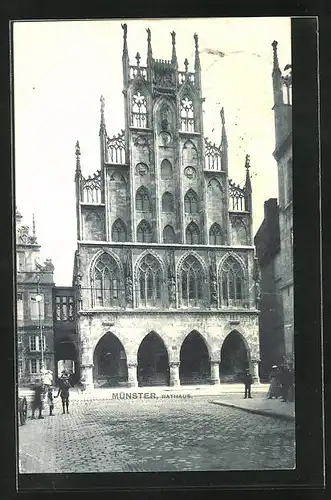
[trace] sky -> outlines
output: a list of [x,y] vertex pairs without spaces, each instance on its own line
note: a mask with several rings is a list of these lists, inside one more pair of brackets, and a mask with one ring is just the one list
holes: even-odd
[[[160,59],[171,59],[171,31],[176,31],[176,45],[179,70],[184,70],[184,58],[189,60],[189,71],[194,71],[194,33],[198,33],[202,76],[202,93],[204,98],[204,134],[213,142],[220,145],[221,137],[220,108],[224,107],[228,141],[229,177],[241,186],[245,179],[245,155],[250,154],[253,195],[253,230],[255,234],[264,218],[264,200],[278,196],[277,166],[272,154],[275,146],[272,83],[272,42],[277,39],[280,68],[291,62],[291,35],[290,18],[193,18],[189,19],[172,19],[15,22],[13,30],[13,65],[15,186],[16,206],[23,216],[22,224],[32,226],[32,214],[35,214],[37,236],[42,259],[51,258],[55,267],[54,279],[57,286],[71,285],[74,254],[76,249],[75,168],[75,142],[80,141],[82,173],[85,177],[100,169],[99,133],[100,115],[100,96],[104,95],[106,127],[110,138],[124,128],[124,111],[122,77],[122,53],[123,33],[121,23],[127,22],[130,64],[136,65],[135,55],[138,51],[141,56],[141,66],[145,65],[147,50],[147,27],[151,29],[153,57]],[[208,48],[219,53],[210,55]]]

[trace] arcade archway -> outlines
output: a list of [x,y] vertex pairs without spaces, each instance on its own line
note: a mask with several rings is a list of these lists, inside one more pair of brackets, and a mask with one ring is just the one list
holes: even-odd
[[197,332],[193,330],[185,339],[181,347],[180,356],[180,368],[179,372],[181,385],[210,383],[210,362],[208,350],[205,342],[201,335]]
[[241,334],[234,330],[225,338],[221,349],[220,378],[221,382],[241,382],[244,372],[249,366],[249,353],[244,340]]
[[148,386],[169,385],[169,370],[168,353],[164,343],[160,336],[152,331],[141,342],[138,352],[138,386]]
[[106,333],[99,341],[95,349],[93,363],[94,363],[93,374],[94,382],[95,386],[113,387],[126,385],[128,378],[126,356],[124,348],[122,344],[116,336],[111,333]]

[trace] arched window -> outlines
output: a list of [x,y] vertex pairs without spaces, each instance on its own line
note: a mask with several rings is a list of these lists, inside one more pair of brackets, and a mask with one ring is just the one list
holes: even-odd
[[196,223],[191,222],[186,229],[186,243],[189,244],[199,244],[200,242],[200,232],[198,227]]
[[151,227],[147,221],[144,220],[139,223],[137,230],[137,238],[138,242],[143,243],[151,243],[152,241],[152,231]]
[[242,267],[238,261],[232,257],[229,257],[222,266],[221,273],[222,294],[221,299],[222,304],[228,306],[232,306],[239,307],[243,305],[244,293],[244,279]]
[[173,174],[172,166],[169,160],[168,159],[164,159],[161,163],[161,179],[164,180],[168,180],[172,178]]
[[173,197],[171,193],[167,192],[165,192],[162,197],[162,211],[165,212],[173,212],[174,210],[174,206]]
[[95,266],[92,278],[94,297],[94,302],[96,306],[103,307],[110,307],[118,304],[120,284],[120,271],[114,259],[108,254],[104,252],[98,260]]
[[196,193],[191,188],[186,194],[184,199],[185,211],[187,213],[198,213],[198,197]]
[[163,239],[164,243],[175,243],[176,241],[175,233],[173,227],[169,225],[166,225],[163,231]]
[[189,165],[193,165],[193,166],[197,165],[198,161],[198,155],[197,150],[195,146],[191,140],[187,140],[189,141],[186,141],[183,147],[182,154],[182,162],[184,166]]
[[187,96],[185,96],[181,101],[181,130],[185,132],[194,132],[194,109],[192,100]]
[[132,106],[132,126],[139,128],[145,128],[148,126],[147,121],[147,103],[146,98],[139,90],[133,95]]
[[223,243],[223,239],[222,232],[220,226],[216,223],[215,223],[210,227],[209,234],[209,244],[214,245],[222,245]]
[[181,272],[181,285],[182,305],[198,305],[199,301],[203,300],[203,285],[205,278],[203,270],[201,265],[199,261],[193,256],[187,257],[182,265]]
[[136,197],[136,210],[139,212],[149,212],[150,210],[150,199],[148,191],[145,187],[141,187],[137,190]]
[[121,219],[118,219],[113,223],[112,228],[112,241],[117,242],[123,242],[127,241],[126,227],[124,223]]
[[138,273],[139,293],[139,306],[145,306],[149,305],[151,306],[155,306],[160,304],[161,294],[161,284],[163,280],[162,275],[162,271],[159,263],[156,258],[149,254],[142,259],[139,265]]

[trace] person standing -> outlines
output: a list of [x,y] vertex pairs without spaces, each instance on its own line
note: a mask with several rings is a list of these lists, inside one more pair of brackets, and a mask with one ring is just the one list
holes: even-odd
[[58,394],[54,397],[58,397],[60,395],[62,403],[62,407],[63,411],[62,414],[66,414],[65,413],[69,414],[69,393],[70,385],[69,378],[66,372],[64,370],[59,380],[59,387]]
[[272,399],[274,397],[277,399],[280,395],[279,373],[279,368],[275,365],[273,367],[272,365],[272,370],[270,376],[270,384],[267,396],[268,399]]
[[35,411],[38,410],[39,414],[38,418],[40,419],[44,419],[43,415],[42,415],[44,399],[44,388],[41,382],[39,382],[35,385],[34,390],[34,394],[32,402],[32,419],[36,418],[35,417]]
[[53,390],[53,389],[50,385],[47,390],[47,401],[49,408],[49,416],[54,416],[53,411],[54,407]]
[[286,365],[281,366],[280,376],[281,394],[283,398],[281,402],[288,402],[288,397],[289,389],[291,385],[291,381],[292,377]]
[[248,396],[248,398],[252,398],[251,393],[251,386],[253,382],[253,378],[251,374],[249,369],[246,369],[245,371],[244,378],[245,390],[245,394],[244,398],[246,399]]

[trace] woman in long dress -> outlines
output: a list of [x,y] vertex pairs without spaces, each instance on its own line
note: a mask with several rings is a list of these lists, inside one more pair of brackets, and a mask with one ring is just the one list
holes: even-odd
[[271,372],[270,377],[270,384],[267,396],[268,399],[272,399],[273,397],[278,398],[280,395],[280,390],[279,375],[279,371],[278,366],[274,365]]

